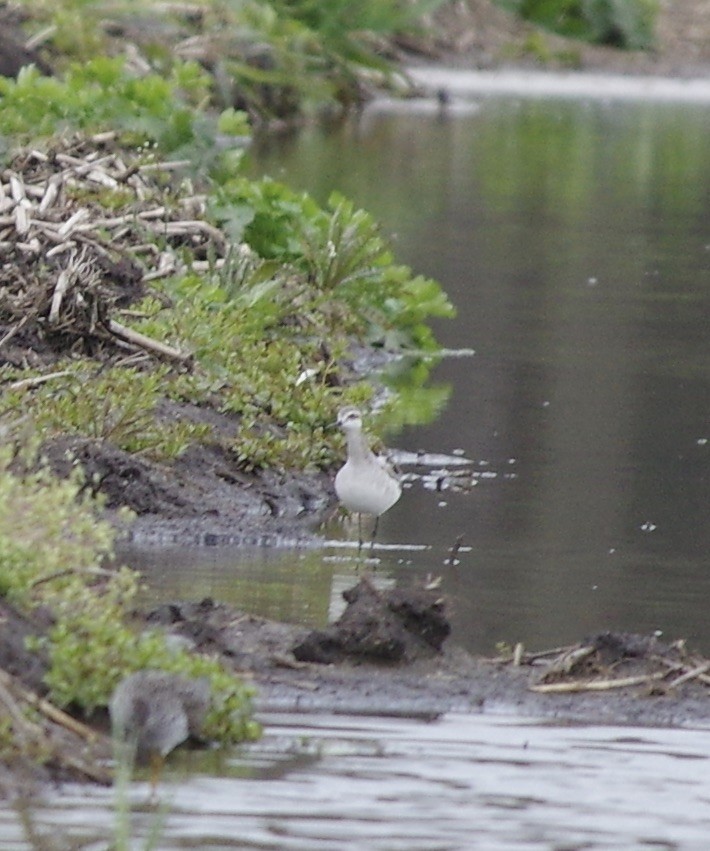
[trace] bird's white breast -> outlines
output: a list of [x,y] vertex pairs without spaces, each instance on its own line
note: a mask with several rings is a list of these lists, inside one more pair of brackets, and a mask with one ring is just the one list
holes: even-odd
[[385,469],[377,463],[357,466],[348,461],[335,476],[335,490],[340,501],[349,511],[379,516],[396,503],[401,494],[401,488],[398,481]]

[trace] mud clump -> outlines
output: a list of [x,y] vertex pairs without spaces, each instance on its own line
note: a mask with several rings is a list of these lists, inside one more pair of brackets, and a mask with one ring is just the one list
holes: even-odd
[[402,665],[438,657],[452,628],[445,614],[445,600],[439,592],[423,588],[377,590],[368,578],[363,578],[353,587],[342,593],[348,604],[343,616],[325,629],[309,630],[275,622],[232,609],[207,598],[199,602],[172,602],[163,604],[141,616],[150,624],[156,624],[185,639],[199,652],[218,653],[237,669],[264,672],[275,667],[302,670],[308,663],[327,664],[354,662]]
[[348,605],[340,618],[324,630],[314,630],[294,646],[293,653],[297,661],[330,664],[347,660],[392,663],[401,663],[438,654],[452,627],[445,615],[445,600],[437,591],[420,588],[377,590],[368,578],[363,578],[357,585],[342,594]]

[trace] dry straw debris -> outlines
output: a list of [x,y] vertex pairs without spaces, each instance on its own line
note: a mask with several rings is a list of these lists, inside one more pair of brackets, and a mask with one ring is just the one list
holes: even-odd
[[156,357],[188,365],[191,355],[139,334],[120,321],[124,312],[149,291],[150,282],[190,268],[199,271],[223,264],[230,247],[222,232],[205,219],[205,197],[191,193],[183,184],[179,193],[172,192],[176,174],[188,164],[183,161],[155,162],[113,147],[114,133],[61,142],[48,152],[32,149],[20,153],[0,174],[0,349],[9,362],[8,345],[14,337],[37,351],[64,353],[69,350],[98,355],[103,351],[147,351]]

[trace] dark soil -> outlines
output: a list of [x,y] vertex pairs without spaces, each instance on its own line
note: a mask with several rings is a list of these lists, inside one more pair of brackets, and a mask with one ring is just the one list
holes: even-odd
[[545,653],[482,660],[443,642],[449,631],[445,598],[436,590],[413,588],[378,592],[366,578],[344,594],[349,604],[340,619],[325,630],[313,631],[260,618],[211,601],[164,604],[147,614],[147,621],[189,640],[197,651],[218,654],[230,668],[258,685],[257,708],[266,711],[318,711],[430,717],[449,711],[500,711],[570,720],[649,725],[675,725],[705,722],[710,718],[709,662],[688,652],[682,643],[667,644],[650,637],[605,632],[582,640],[578,645]]
[[[710,721],[710,661],[690,653],[681,642],[666,645],[655,638],[628,634],[604,633],[583,639],[578,645],[535,654],[517,651],[496,659],[480,659],[444,642],[451,630],[446,615],[447,600],[436,588],[402,588],[379,592],[366,577],[344,594],[349,604],[340,619],[325,630],[310,630],[257,617],[213,601],[167,603],[147,613],[136,613],[137,626],[158,626],[188,642],[196,652],[219,656],[226,668],[256,685],[258,711],[322,712],[432,718],[447,712],[503,712],[568,721],[644,725],[691,725]],[[42,700],[45,658],[26,652],[24,638],[43,634],[48,618],[41,613],[31,620],[0,601],[0,711],[11,716],[14,741],[31,734],[39,739],[28,752],[42,752],[42,761],[0,750],[0,797],[26,793],[40,783],[74,780],[107,782],[106,760],[110,752],[105,717],[100,717],[95,731],[61,713]],[[45,723],[22,726],[28,708],[39,709]]]
[[[314,539],[313,529],[333,507],[330,477],[319,473],[282,473],[271,469],[245,473],[225,448],[217,445],[196,445],[189,448],[174,462],[165,464],[138,457],[104,442],[81,438],[54,440],[45,447],[45,456],[57,474],[68,474],[74,458],[80,462],[93,486],[105,496],[108,509],[130,508],[137,515],[124,529],[126,537],[135,543],[146,546],[177,544],[286,546],[306,543]],[[230,424],[230,417],[195,407],[194,414],[211,423],[220,418],[225,426]]]
[[544,653],[484,660],[443,642],[448,632],[445,597],[436,590],[413,588],[377,592],[366,578],[344,594],[349,604],[340,619],[326,630],[311,631],[249,615],[211,601],[162,605],[147,617],[193,642],[197,651],[219,653],[236,671],[253,679],[258,687],[258,707],[264,710],[333,712],[417,716],[437,715],[449,711],[504,711],[571,720],[650,725],[692,724],[710,719],[709,662],[688,652],[682,643],[670,645],[651,637],[604,632],[581,641],[579,645]]

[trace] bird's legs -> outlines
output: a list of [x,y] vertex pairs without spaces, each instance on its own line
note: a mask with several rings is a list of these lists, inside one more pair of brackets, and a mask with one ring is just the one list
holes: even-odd
[[[364,543],[362,527],[362,513],[357,512],[358,524],[358,561],[361,560]],[[379,516],[376,515],[375,517],[373,530],[369,548],[369,555],[372,559],[374,551],[374,546],[379,524]]]
[[375,540],[377,534],[379,521],[379,515],[376,515],[375,518],[371,541],[370,546],[370,557],[374,556],[373,555]]
[[161,777],[164,764],[164,757],[158,752],[151,752],[149,761],[150,771],[150,800],[154,802],[157,798],[157,789]]

